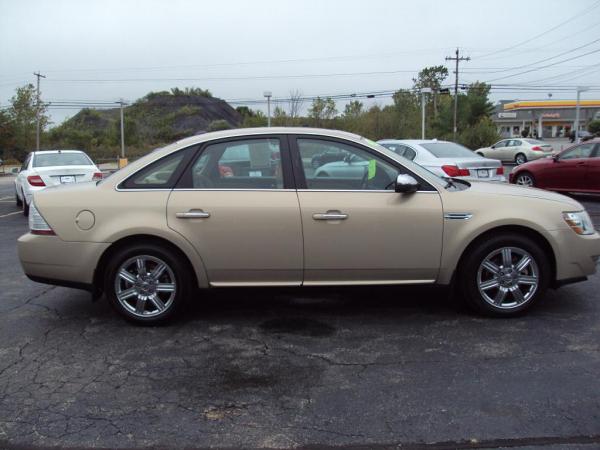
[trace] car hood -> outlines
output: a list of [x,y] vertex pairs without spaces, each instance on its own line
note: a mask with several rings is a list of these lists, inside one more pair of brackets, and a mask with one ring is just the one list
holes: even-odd
[[475,193],[488,194],[498,196],[496,195],[533,198],[566,204],[575,209],[584,209],[580,203],[569,197],[556,193],[540,189],[509,184],[505,184],[482,182],[473,181],[470,190]]
[[517,167],[518,171],[520,171],[529,167],[545,165],[550,164],[554,164],[554,162],[551,156],[548,156],[534,160],[528,162]]

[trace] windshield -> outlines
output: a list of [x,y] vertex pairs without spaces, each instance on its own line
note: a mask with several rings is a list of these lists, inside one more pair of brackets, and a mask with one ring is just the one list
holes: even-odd
[[426,149],[430,152],[435,156],[439,158],[453,158],[457,157],[470,158],[476,158],[479,156],[467,148],[461,145],[451,142],[438,142],[436,143],[423,143],[419,145]]
[[92,165],[92,161],[84,153],[74,152],[64,152],[60,153],[49,153],[35,154],[33,162],[33,167],[69,166]]

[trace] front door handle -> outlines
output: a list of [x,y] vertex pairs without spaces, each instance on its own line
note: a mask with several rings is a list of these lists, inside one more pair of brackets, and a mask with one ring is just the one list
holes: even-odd
[[316,220],[344,220],[348,218],[348,214],[341,213],[340,211],[335,211],[331,210],[324,213],[319,213],[313,214],[313,219]]
[[184,219],[205,218],[209,218],[211,214],[200,209],[192,209],[186,212],[178,212],[175,214],[177,218]]

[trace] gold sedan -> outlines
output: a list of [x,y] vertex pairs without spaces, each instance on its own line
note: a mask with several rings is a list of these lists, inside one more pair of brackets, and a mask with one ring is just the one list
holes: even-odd
[[[25,272],[34,281],[90,289],[96,298],[104,294],[115,308],[130,321],[159,322],[173,317],[187,300],[201,301],[203,288],[238,286],[283,286],[433,284],[455,286],[470,305],[484,313],[507,317],[526,311],[542,297],[547,288],[582,280],[595,272],[600,252],[600,238],[581,204],[565,196],[529,188],[441,178],[373,142],[352,134],[329,130],[298,128],[263,128],[222,131],[188,138],[153,152],[99,182],[60,186],[35,193],[30,212],[30,232],[19,238],[18,253]],[[315,154],[337,155],[337,161],[324,161],[322,167],[313,167]]]

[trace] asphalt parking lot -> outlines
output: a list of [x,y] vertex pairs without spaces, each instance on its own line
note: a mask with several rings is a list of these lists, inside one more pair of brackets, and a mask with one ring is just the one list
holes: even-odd
[[[300,447],[318,448],[351,445],[355,448],[498,448],[502,447],[599,448],[600,440],[600,275],[592,276],[589,281],[549,292],[544,302],[525,317],[509,320],[481,318],[456,307],[440,290],[405,288],[271,290],[259,289],[209,291],[192,303],[183,318],[172,325],[152,328],[132,326],[113,313],[105,301],[93,303],[86,292],[32,283],[24,276],[17,260],[15,240],[27,230],[27,222],[14,205],[11,177],[1,177],[0,186],[0,448],[30,448],[35,446],[140,448],[149,446],[197,448]],[[600,225],[600,199],[578,197]]]

